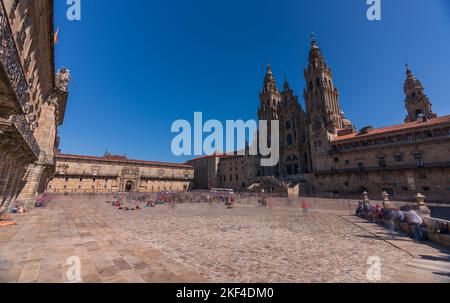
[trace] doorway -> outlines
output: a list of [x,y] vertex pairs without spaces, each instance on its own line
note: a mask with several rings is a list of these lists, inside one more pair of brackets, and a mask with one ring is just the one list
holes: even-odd
[[133,181],[127,181],[126,184],[125,188],[125,192],[128,192],[129,193],[133,191],[133,187],[134,185]]

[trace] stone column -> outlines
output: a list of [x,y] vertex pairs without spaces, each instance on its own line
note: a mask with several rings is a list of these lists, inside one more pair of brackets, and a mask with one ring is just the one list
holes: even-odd
[[18,204],[23,205],[29,209],[34,206],[34,204],[45,168],[53,165],[54,151],[57,133],[57,116],[59,95],[54,92],[52,92],[45,103],[41,107],[41,115],[40,113],[38,128],[34,131],[34,136],[40,147],[41,153],[38,161],[28,166],[26,183],[19,195],[17,200]]
[[35,163],[28,166],[27,169],[27,178],[26,183],[24,187],[21,191],[19,195],[17,200],[18,204],[22,205],[29,209],[29,208],[33,207],[36,197],[41,179],[42,173],[46,167],[44,165]]
[[418,209],[421,215],[425,217],[430,217],[431,215],[431,211],[427,206],[425,202],[426,197],[423,194],[419,193],[418,193],[416,197],[417,201]]
[[9,180],[4,196],[3,206],[7,208],[8,208],[12,201],[14,194],[16,191],[20,181],[23,176],[24,170],[24,168],[20,169],[20,164],[15,164],[17,165],[11,168],[11,172]]
[[390,209],[394,208],[390,200],[389,195],[387,192],[383,192],[382,194],[383,198],[383,200],[382,204],[384,209]]
[[8,154],[8,156],[4,159],[7,163],[5,168],[1,175],[0,180],[0,208],[4,207],[6,202],[7,194],[9,186],[11,186],[11,182],[12,176],[14,171],[12,170],[14,169],[13,164],[14,159],[12,155],[13,154]]
[[[5,185],[7,182],[7,175],[9,167],[11,164],[9,160],[8,162],[9,155],[7,151],[6,151],[0,155],[0,204],[3,199],[3,197],[2,195]],[[5,147],[0,147],[3,148]]]

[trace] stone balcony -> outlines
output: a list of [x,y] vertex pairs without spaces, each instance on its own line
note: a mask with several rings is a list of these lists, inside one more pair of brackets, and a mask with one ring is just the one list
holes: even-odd
[[0,118],[2,126],[2,136],[10,134],[24,143],[28,148],[24,149],[29,151],[30,156],[35,160],[39,159],[40,149],[32,133],[31,128],[24,115],[27,111],[27,100],[28,84],[26,78],[10,25],[4,3],[0,0]]

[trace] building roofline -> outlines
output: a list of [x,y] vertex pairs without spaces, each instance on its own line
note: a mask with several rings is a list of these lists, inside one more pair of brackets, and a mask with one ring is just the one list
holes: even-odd
[[148,165],[159,166],[179,168],[193,169],[194,167],[188,164],[175,163],[140,160],[128,159],[124,157],[123,159],[119,158],[110,157],[87,156],[85,155],[63,154],[56,154],[55,157],[56,160],[60,159],[81,160],[91,160],[95,161],[108,162],[128,164],[135,164]]
[[450,114],[445,116],[437,117],[424,122],[420,121],[416,121],[402,124],[395,125],[378,128],[370,130],[367,134],[361,134],[355,133],[338,137],[331,141],[333,143],[338,143],[355,139],[364,139],[373,137],[379,135],[383,135],[392,134],[405,131],[409,131],[417,129],[436,126],[448,124],[450,125]]

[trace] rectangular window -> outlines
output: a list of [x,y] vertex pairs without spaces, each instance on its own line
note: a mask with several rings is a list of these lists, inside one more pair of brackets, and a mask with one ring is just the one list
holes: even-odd
[[420,154],[415,154],[414,157],[416,162],[416,166],[419,168],[420,168],[424,167],[423,156]]
[[386,162],[384,157],[378,157],[378,163],[379,167],[386,167]]
[[293,170],[292,169],[292,165],[287,165],[287,173],[288,175],[292,175]]
[[296,174],[296,175],[300,174],[299,165],[300,164],[294,164],[294,174]]
[[403,160],[403,155],[399,154],[395,155],[395,161],[398,162],[402,162]]
[[360,162],[359,164],[358,162],[358,167],[359,171],[364,171],[365,167],[364,169],[364,163]]

